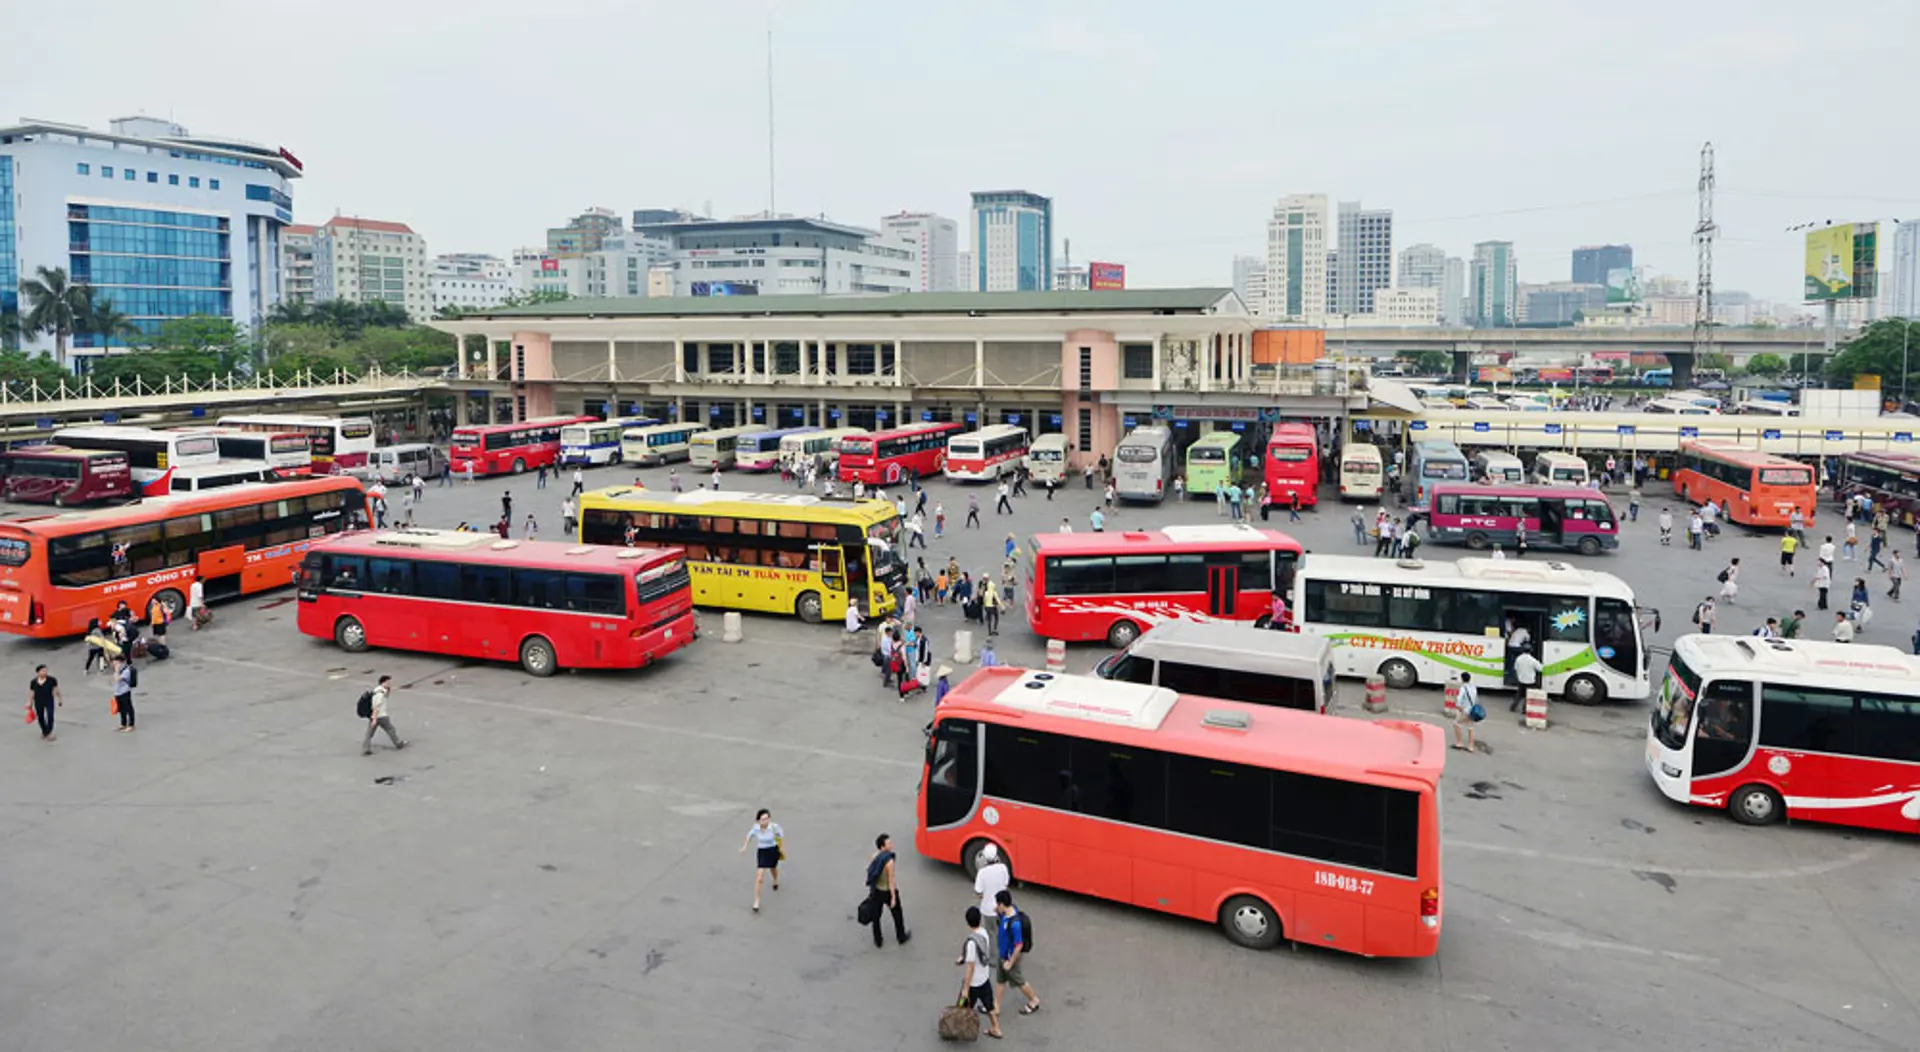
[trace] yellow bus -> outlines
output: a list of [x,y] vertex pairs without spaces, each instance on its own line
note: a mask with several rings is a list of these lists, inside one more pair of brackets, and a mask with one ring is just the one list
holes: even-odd
[[808,495],[697,490],[678,494],[619,486],[583,493],[580,503],[579,541],[588,544],[682,547],[691,573],[694,603],[706,607],[796,615],[809,623],[844,619],[849,599],[857,600],[863,617],[891,612],[909,582],[898,513],[891,502],[875,500],[826,499]]

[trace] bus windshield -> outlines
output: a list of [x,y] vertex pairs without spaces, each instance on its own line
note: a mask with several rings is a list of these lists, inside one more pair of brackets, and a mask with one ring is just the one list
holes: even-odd
[[1429,461],[1422,467],[1422,477],[1429,478],[1455,480],[1463,480],[1468,477],[1467,466],[1462,463],[1451,461]]
[[[1029,455],[1033,460],[1051,463],[1060,462],[1064,457],[1064,451],[1056,448],[1039,448],[1031,451]],[[1123,447],[1116,455],[1123,460],[1141,458],[1131,458],[1127,455],[1129,451]],[[1152,459],[1149,455],[1146,459]]]
[[1267,452],[1270,459],[1278,461],[1291,462],[1303,462],[1312,458],[1313,451],[1302,447],[1292,446],[1270,446]]
[[1662,685],[1660,697],[1651,718],[1653,734],[1666,747],[1677,751],[1684,748],[1690,727],[1691,715],[1700,685],[1700,679],[1676,653],[1670,660],[1668,674]]
[[1760,482],[1764,484],[1795,485],[1806,485],[1811,483],[1811,468],[1763,468],[1760,472]]
[[1156,460],[1158,455],[1156,450],[1151,447],[1140,445],[1122,445],[1116,451],[1116,459],[1126,463],[1150,463]]
[[1190,450],[1190,459],[1196,462],[1214,463],[1226,461],[1226,450],[1218,446],[1202,446]]

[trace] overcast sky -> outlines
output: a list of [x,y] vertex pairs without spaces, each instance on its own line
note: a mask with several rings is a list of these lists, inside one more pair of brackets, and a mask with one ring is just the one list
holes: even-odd
[[774,28],[779,209],[869,226],[898,209],[939,211],[965,224],[969,190],[1023,188],[1054,197],[1058,238],[1071,238],[1073,258],[1125,262],[1131,285],[1228,284],[1234,254],[1264,254],[1264,223],[1278,195],[1314,191],[1396,211],[1395,249],[1426,240],[1467,257],[1475,240],[1514,240],[1523,281],[1565,280],[1574,245],[1626,241],[1656,270],[1692,276],[1698,149],[1711,138],[1719,156],[1717,286],[1797,299],[1802,242],[1784,229],[1798,222],[1920,216],[1920,143],[1910,116],[1920,92],[1920,5],[1910,0],[1817,4],[1768,0],[1531,0],[1313,3],[979,0],[967,4],[783,0],[698,4],[618,0],[335,0],[319,3],[248,0],[76,0],[9,7],[0,101],[11,113],[95,125],[136,111],[172,117],[192,130],[286,146],[308,166],[294,191],[297,221],[320,222],[337,212],[411,223],[435,251],[509,252],[586,207],[682,206],[732,216],[768,206],[766,28]]

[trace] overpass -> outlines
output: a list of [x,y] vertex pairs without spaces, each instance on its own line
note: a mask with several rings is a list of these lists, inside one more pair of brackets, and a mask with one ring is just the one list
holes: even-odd
[[[1474,354],[1493,353],[1531,357],[1551,356],[1570,358],[1593,352],[1657,353],[1667,356],[1675,371],[1675,385],[1688,386],[1692,368],[1692,331],[1690,327],[1598,327],[1450,329],[1446,328],[1342,327],[1335,323],[1326,327],[1326,346],[1331,356],[1392,358],[1397,355],[1439,350],[1454,356],[1454,375],[1464,376]],[[1714,350],[1738,362],[1759,353],[1771,353],[1793,361],[1798,355],[1823,356],[1824,330],[1811,327],[1785,329],[1779,328],[1727,327],[1713,329]]]

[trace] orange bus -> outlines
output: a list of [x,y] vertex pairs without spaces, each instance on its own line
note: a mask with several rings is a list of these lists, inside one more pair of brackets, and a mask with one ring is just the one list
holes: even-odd
[[981,849],[994,844],[1017,879],[1210,922],[1243,947],[1270,948],[1284,939],[1372,956],[1421,957],[1435,954],[1442,929],[1439,785],[1447,752],[1440,729],[1413,721],[1363,721],[1177,694],[1165,688],[998,666],[980,670],[951,692],[937,709],[920,787],[915,844],[922,855],[976,870]]
[[369,521],[365,496],[359,480],[342,476],[320,476],[276,483],[244,484],[109,509],[18,518],[0,522],[0,631],[40,638],[83,634],[92,618],[106,618],[123,599],[142,616],[156,597],[177,616],[185,611],[187,594],[194,580],[202,581],[208,602],[288,585],[311,542]]
[[1790,459],[1735,445],[1688,440],[1682,442],[1672,477],[1675,493],[1691,503],[1700,504],[1710,499],[1724,507],[1730,520],[1745,526],[1788,526],[1797,507],[1809,527],[1814,523],[1817,499],[1813,468]]

